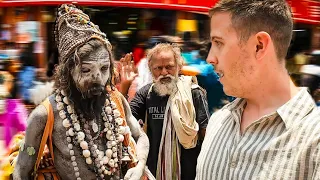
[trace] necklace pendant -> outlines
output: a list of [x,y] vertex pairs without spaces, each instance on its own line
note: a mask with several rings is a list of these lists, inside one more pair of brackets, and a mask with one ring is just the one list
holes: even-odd
[[94,133],[97,133],[99,129],[98,125],[94,122],[92,124],[92,129]]

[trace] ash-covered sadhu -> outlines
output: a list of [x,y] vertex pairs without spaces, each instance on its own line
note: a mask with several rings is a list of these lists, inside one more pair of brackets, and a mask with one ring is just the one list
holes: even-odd
[[[49,98],[54,114],[54,125],[52,134],[54,158],[54,165],[61,179],[65,180],[72,179],[129,179],[140,179],[144,172],[149,149],[149,142],[147,137],[140,128],[138,122],[132,115],[128,104],[123,96],[112,87],[113,66],[111,50],[112,46],[98,27],[91,22],[89,16],[84,13],[73,5],[62,5],[58,10],[55,30],[55,34],[59,55],[59,63],[55,77],[55,91]],[[29,116],[28,123],[24,145],[24,149],[20,149],[19,155],[12,179],[25,179],[32,173],[39,149],[41,138],[45,128],[48,114],[46,108],[40,104]],[[36,153],[28,153],[27,148],[34,149]]]

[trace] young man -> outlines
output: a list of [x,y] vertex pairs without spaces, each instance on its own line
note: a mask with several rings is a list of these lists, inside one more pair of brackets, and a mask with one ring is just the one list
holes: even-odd
[[137,93],[134,99],[129,103],[133,114],[136,118],[144,121],[144,126],[150,141],[150,150],[147,162],[147,165],[151,172],[158,180],[181,179],[186,180],[195,178],[196,161],[200,151],[200,148],[209,116],[207,102],[203,91],[191,81],[191,77],[181,76],[179,78],[178,74],[182,66],[182,57],[178,46],[165,43],[160,43],[150,50],[147,57],[148,61],[148,65],[153,77],[154,84],[149,84],[141,88]]
[[320,133],[320,115],[312,98],[306,89],[300,89],[294,85],[289,76],[285,67],[285,57],[291,40],[293,23],[290,8],[284,0],[221,0],[210,10],[211,22],[211,34],[212,46],[207,61],[212,64],[219,75],[226,94],[239,98],[227,105],[212,116],[209,122],[205,139],[198,160],[196,180],[212,179],[283,179],[287,180],[298,179],[320,179],[320,155],[319,147]]
[[[54,158],[54,166],[60,178],[65,180],[78,179],[125,179],[136,180],[142,178],[148,154],[149,144],[147,136],[141,129],[136,119],[132,116],[129,105],[121,94],[111,88],[107,91],[106,87],[112,87],[113,67],[111,52],[111,45],[99,28],[91,22],[88,16],[72,5],[62,5],[58,10],[56,29],[56,37],[59,54],[59,63],[57,67],[55,83],[56,91],[48,98],[53,110],[54,122],[52,134],[52,139]],[[30,114],[24,142],[20,147],[20,151],[13,175],[13,179],[30,179],[30,175],[34,170],[36,160],[39,149],[42,136],[49,116],[45,106],[41,104]],[[133,147],[129,145],[131,135],[136,141],[136,159],[132,151]],[[135,167],[131,166],[134,162],[138,163]],[[44,179],[53,179],[50,176]]]

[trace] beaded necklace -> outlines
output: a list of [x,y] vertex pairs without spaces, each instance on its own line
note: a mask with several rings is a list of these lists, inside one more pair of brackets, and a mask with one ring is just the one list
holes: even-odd
[[[79,114],[79,118],[75,111],[73,104],[71,104],[64,91],[57,89],[55,99],[57,103],[57,108],[59,112],[59,116],[63,119],[62,123],[66,130],[67,141],[72,163],[77,180],[81,180],[79,169],[77,165],[73,147],[78,145],[87,164],[93,166],[94,172],[96,173],[97,179],[104,179],[106,175],[115,177],[119,177],[120,175],[122,164],[131,161],[128,152],[128,147],[123,145],[124,135],[130,133],[130,128],[127,126],[123,126],[124,120],[120,117],[120,113],[117,109],[116,105],[107,95],[106,101],[101,114],[103,122],[98,124],[93,121],[89,122],[84,118],[83,114]],[[101,149],[93,142],[98,139],[106,140],[105,149]],[[91,134],[90,125],[91,125],[93,133],[97,133],[93,138]]]

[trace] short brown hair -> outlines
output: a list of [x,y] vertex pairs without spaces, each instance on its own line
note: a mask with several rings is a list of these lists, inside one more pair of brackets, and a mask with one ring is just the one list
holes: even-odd
[[231,13],[231,19],[232,25],[238,32],[239,37],[241,42],[246,42],[251,35],[258,32],[263,31],[267,32],[271,37],[274,43],[277,55],[279,59],[285,58],[292,39],[292,35],[293,23],[291,10],[289,6],[285,0],[220,0],[209,12],[210,17],[219,12],[227,12]]

